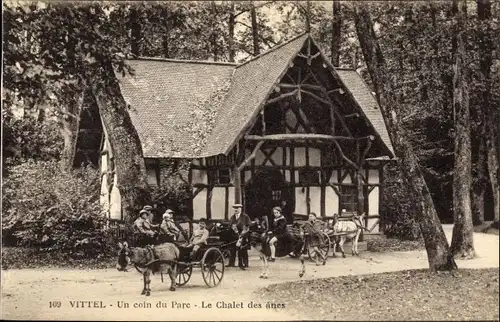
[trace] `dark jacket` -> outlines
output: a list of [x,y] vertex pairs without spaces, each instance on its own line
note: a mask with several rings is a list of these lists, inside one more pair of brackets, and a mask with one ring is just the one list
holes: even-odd
[[273,224],[273,235],[278,238],[281,238],[288,235],[287,224],[286,218],[282,216],[278,218],[276,218],[274,219]]
[[246,224],[246,226],[249,226],[251,222],[251,221],[250,217],[246,214],[242,212],[237,220],[235,214],[232,215],[230,219],[230,223],[231,225],[236,224],[238,231],[240,234]]

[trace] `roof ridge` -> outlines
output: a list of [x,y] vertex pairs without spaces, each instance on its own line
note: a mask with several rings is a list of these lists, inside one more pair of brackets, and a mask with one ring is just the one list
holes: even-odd
[[352,71],[356,71],[356,69],[347,67],[340,67],[332,66],[336,69],[334,70],[343,70]]
[[281,44],[277,45],[262,53],[236,66],[236,68],[238,68],[250,62],[260,58],[290,43],[304,36],[305,35],[310,35],[306,32],[304,32],[296,36]]
[[155,61],[166,62],[187,63],[201,64],[218,65],[223,65],[237,67],[238,65],[239,64],[230,62],[212,61],[192,60],[170,59],[171,58],[154,57],[140,56],[138,57],[126,60],[146,60]]

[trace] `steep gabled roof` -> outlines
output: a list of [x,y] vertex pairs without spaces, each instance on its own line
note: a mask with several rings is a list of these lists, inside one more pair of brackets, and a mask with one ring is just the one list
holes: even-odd
[[394,151],[380,107],[371,92],[369,87],[365,83],[359,74],[355,70],[341,69],[336,69],[336,72],[345,86],[352,95],[354,99],[361,108],[363,112],[373,127],[376,132],[392,154],[394,157]]
[[193,108],[215,95],[220,87],[229,82],[236,64],[225,64],[210,62],[199,62],[168,60],[135,59],[126,62],[134,69],[136,76],[119,77],[122,94],[125,100],[131,106],[130,115],[142,143],[144,157],[151,158],[174,157],[192,157],[194,148],[199,138],[192,130]]
[[210,144],[206,150],[207,155],[227,154],[237,141],[240,135],[259,111],[273,89],[275,83],[279,81],[287,70],[290,63],[301,49],[307,37],[307,33],[295,38],[281,46],[278,46],[267,52],[251,60],[236,67],[231,84],[230,90],[227,96],[223,106],[218,115],[218,121],[209,139]]
[[[254,120],[276,84],[286,72],[290,64],[301,50],[310,35],[302,34],[242,64],[143,58],[126,61],[135,70],[135,76],[118,77],[123,97],[131,107],[130,114],[143,146],[144,158],[197,158],[229,153]],[[333,71],[341,80],[388,149],[393,154],[392,145],[380,110],[368,87],[354,70],[335,69],[331,65]]]

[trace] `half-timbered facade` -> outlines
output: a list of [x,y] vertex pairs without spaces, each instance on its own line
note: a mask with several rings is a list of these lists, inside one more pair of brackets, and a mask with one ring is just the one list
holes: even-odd
[[[149,184],[155,186],[161,183],[163,166],[175,159],[190,159],[189,173],[184,179],[193,186],[192,218],[228,219],[232,212],[231,205],[238,202],[243,204],[246,212],[253,217],[270,213],[272,206],[281,205],[286,212],[304,214],[312,212],[322,216],[330,216],[345,209],[349,213],[368,213],[366,226],[371,229],[378,221],[384,162],[393,157],[393,150],[381,111],[370,90],[355,70],[334,68],[320,51],[312,38],[305,34],[241,64],[168,60],[142,58],[128,61],[135,71],[135,76],[119,78],[122,95],[130,108],[130,116],[142,143]],[[103,127],[100,165],[102,176],[101,199],[111,218],[121,219],[120,192],[113,167],[113,153]]]

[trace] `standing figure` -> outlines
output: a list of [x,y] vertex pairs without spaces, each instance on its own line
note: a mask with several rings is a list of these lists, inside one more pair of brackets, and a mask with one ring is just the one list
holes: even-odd
[[[241,234],[245,226],[250,226],[251,222],[250,217],[246,214],[241,211],[243,207],[241,203],[233,205],[234,210],[234,214],[231,216],[230,221],[231,226],[235,226],[238,234]],[[236,251],[238,251],[238,266],[242,269],[248,266],[248,248],[237,250],[236,245],[231,245],[230,252],[229,267],[234,267],[235,265]]]
[[270,251],[271,255],[269,260],[274,263],[275,259],[276,249],[276,244],[279,239],[282,242],[289,242],[291,239],[288,232],[287,227],[287,222],[285,218],[282,213],[281,207],[274,207],[273,210],[274,219],[273,224],[272,237],[269,242]]

